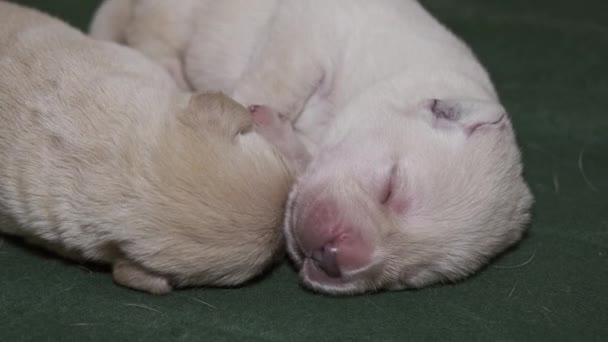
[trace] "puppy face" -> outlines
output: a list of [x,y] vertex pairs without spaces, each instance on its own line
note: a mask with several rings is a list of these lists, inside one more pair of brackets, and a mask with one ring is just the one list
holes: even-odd
[[[477,270],[491,258],[520,238],[532,201],[531,195],[521,176],[521,163],[511,126],[504,109],[499,104],[471,99],[431,99],[405,109],[374,108],[375,116],[360,112],[352,117],[362,118],[357,123],[347,121],[336,123],[341,126],[328,148],[320,152],[299,181],[289,200],[285,229],[289,254],[300,268],[300,275],[305,285],[315,290],[336,294],[347,293],[351,294],[380,289],[397,289],[421,287],[435,282],[457,280]],[[349,110],[365,112],[365,106],[356,106]]]

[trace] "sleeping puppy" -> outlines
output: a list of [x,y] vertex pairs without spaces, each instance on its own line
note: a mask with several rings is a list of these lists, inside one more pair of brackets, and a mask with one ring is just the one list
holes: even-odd
[[[480,269],[499,253],[520,240],[534,199],[522,177],[522,166],[513,128],[487,74],[468,47],[412,0],[317,0],[199,1],[177,5],[148,0],[130,1],[106,0],[92,25],[91,34],[97,38],[114,39],[102,29],[110,26],[126,45],[155,47],[140,49],[170,70],[179,69],[193,89],[221,89],[252,110],[258,128],[296,165],[300,165],[297,184],[291,193],[284,227],[288,251],[298,268],[305,286],[330,294],[352,294],[381,289],[419,288],[439,282],[460,280]],[[131,14],[119,25],[110,25],[122,12],[119,3]],[[301,164],[292,156],[304,156]]]
[[237,285],[257,275],[281,254],[283,247],[281,225],[292,176],[279,153],[263,137],[252,131],[252,117],[246,109],[224,95],[208,93],[193,95],[180,92],[163,69],[136,51],[110,43],[94,41],[63,23],[38,12],[5,2],[0,2],[0,212],[15,221],[17,225],[0,225],[0,232],[18,236],[73,259],[112,264],[114,281],[122,285],[157,294],[167,293],[174,288],[199,285]]

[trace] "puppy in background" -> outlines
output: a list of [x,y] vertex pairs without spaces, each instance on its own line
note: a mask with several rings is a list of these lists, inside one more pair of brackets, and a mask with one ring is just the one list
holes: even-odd
[[0,232],[17,236],[73,259],[111,264],[115,281],[125,286],[157,294],[167,293],[175,288],[200,285],[221,286],[237,285],[259,274],[283,251],[283,241],[280,229],[292,176],[279,153],[261,136],[252,131],[252,116],[245,108],[220,93],[189,94],[180,92],[162,68],[134,50],[111,43],[95,41],[60,21],[39,12],[6,2],[0,2],[0,212],[15,221],[17,225],[0,225]]

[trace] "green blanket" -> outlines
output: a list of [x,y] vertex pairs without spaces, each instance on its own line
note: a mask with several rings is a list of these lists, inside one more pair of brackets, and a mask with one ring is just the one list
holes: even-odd
[[[533,222],[525,240],[474,277],[459,284],[434,287],[422,290],[387,293],[349,298],[332,298],[310,293],[299,286],[296,273],[286,262],[261,281],[239,289],[196,289],[180,291],[164,297],[155,297],[115,286],[109,273],[68,262],[25,246],[20,242],[0,237],[0,341],[156,341],[182,340],[233,341],[249,340],[288,341],[331,341],[354,340],[385,341],[427,340],[486,341],[586,340],[608,341],[608,2],[601,0],[568,1],[564,0],[426,0],[425,6],[471,45],[491,73],[503,100],[512,116],[523,151],[527,178],[537,199]],[[85,0],[30,0],[18,2],[35,6],[60,17],[81,28],[85,29],[99,1]]]

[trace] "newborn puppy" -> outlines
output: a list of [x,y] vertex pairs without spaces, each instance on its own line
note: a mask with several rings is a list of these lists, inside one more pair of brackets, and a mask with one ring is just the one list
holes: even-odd
[[95,41],[63,23],[38,12],[5,2],[0,3],[0,211],[19,225],[0,225],[0,232],[20,236],[72,259],[112,264],[114,281],[122,285],[157,294],[166,293],[177,287],[204,285],[222,286],[239,284],[257,275],[281,253],[283,244],[281,225],[292,176],[280,155],[263,137],[252,131],[252,117],[245,108],[220,93],[192,95],[180,92],[163,69],[134,50],[109,43]]
[[[381,289],[418,288],[439,282],[460,280],[476,271],[502,251],[519,240],[528,221],[533,198],[522,177],[520,155],[511,123],[487,74],[468,47],[427,13],[418,2],[411,0],[317,0],[199,1],[165,9],[154,1],[139,0],[129,8],[135,14],[115,28],[124,34],[127,44],[163,45],[182,60],[181,67],[194,89],[221,89],[245,106],[266,105],[274,115],[283,114],[293,126],[276,125],[276,120],[257,120],[260,131],[283,150],[300,155],[302,145],[312,158],[302,169],[289,200],[284,229],[289,253],[298,267],[305,286],[331,294],[352,294]],[[113,20],[101,10],[92,27],[93,36],[112,40],[99,29]],[[179,13],[190,13],[168,28],[146,18],[173,17]],[[123,0],[106,0],[104,8],[115,8]],[[134,26],[146,35],[130,36]],[[136,11],[148,3],[145,13]]]

